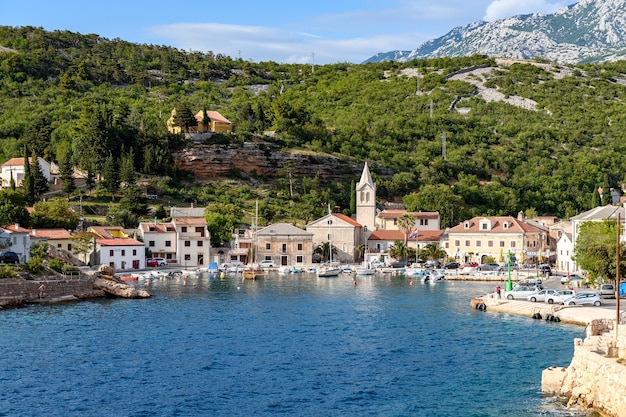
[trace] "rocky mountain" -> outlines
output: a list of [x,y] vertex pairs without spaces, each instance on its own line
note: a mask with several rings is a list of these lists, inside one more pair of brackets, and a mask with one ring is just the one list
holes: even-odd
[[626,0],[581,0],[577,3],[563,8],[553,14],[545,15],[540,14],[522,15],[490,22],[480,21],[454,29],[442,37],[426,42],[412,51],[394,51],[378,54],[370,58],[366,62],[398,61],[402,62],[424,58],[469,56],[476,54],[505,58],[522,59],[541,58],[562,63],[577,63],[614,61],[626,58]]

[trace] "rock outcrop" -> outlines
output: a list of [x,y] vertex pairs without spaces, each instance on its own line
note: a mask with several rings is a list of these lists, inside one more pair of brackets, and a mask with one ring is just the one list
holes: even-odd
[[148,298],[152,295],[146,291],[131,287],[122,281],[116,278],[114,269],[107,265],[101,265],[98,269],[100,276],[95,279],[93,286],[94,288],[102,291],[109,296],[124,298],[130,298],[134,299],[139,298]]

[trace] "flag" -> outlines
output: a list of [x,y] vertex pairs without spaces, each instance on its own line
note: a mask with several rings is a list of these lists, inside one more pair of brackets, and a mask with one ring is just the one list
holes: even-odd
[[418,230],[417,227],[412,230],[410,235],[409,236],[410,239],[417,238],[418,234]]

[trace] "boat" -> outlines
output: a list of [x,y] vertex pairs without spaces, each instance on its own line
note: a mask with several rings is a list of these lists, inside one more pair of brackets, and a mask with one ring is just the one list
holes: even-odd
[[330,204],[328,204],[328,217],[329,255],[329,261],[318,269],[317,272],[318,277],[338,277],[343,270],[337,262],[333,262],[333,250],[331,229],[330,227],[331,221],[331,217]]
[[373,275],[376,273],[376,269],[372,267],[370,263],[366,261],[364,261],[359,267],[355,268],[356,275]]
[[139,279],[138,276],[132,275],[121,275],[119,278],[124,281],[136,281]]
[[443,282],[445,278],[445,274],[439,270],[432,270],[429,275],[428,283],[433,284],[440,283],[438,282]]
[[254,280],[264,277],[265,273],[259,266],[257,261],[258,247],[257,223],[258,225],[258,199],[256,202],[256,206],[254,230],[254,240],[255,244],[254,249],[254,261],[251,267],[246,267],[241,271],[243,280],[249,279]]

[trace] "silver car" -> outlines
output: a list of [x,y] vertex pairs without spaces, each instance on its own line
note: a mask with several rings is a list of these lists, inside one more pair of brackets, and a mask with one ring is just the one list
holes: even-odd
[[585,292],[580,292],[573,296],[563,301],[564,305],[587,305],[600,306],[602,303],[601,297],[599,292],[591,291],[583,291]]
[[559,304],[563,303],[566,299],[573,297],[576,293],[574,290],[564,289],[556,292],[552,294],[547,295],[545,298],[545,302],[551,304],[555,304],[553,303]]
[[538,301],[543,302],[545,301],[547,296],[552,295],[558,291],[554,289],[543,289],[533,294],[531,294],[527,296],[527,300],[532,302],[536,302]]

